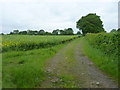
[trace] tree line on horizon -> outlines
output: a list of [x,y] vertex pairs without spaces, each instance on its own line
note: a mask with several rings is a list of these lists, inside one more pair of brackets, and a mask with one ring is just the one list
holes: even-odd
[[[76,23],[76,28],[77,28],[80,30],[75,34],[80,35],[82,34],[84,36],[88,33],[95,33],[106,32],[104,28],[103,27],[103,21],[99,18],[101,17],[95,14],[97,13],[89,13],[88,15],[84,16],[81,17]],[[34,30],[29,30],[25,31],[13,30],[13,32],[8,33],[11,35],[17,34],[18,35],[74,35],[73,30],[72,28],[66,28],[68,29],[61,30],[57,29],[52,31],[53,32],[46,32],[43,30],[38,30],[40,31]],[[120,33],[120,28],[116,29],[112,29],[110,33]]]
[[[39,30],[26,30],[24,31],[14,30],[8,34],[11,35],[75,35],[73,29],[72,28],[68,28],[63,30],[58,29],[54,30],[51,32],[46,32],[46,31],[42,29],[38,31]],[[79,35],[82,33],[79,31],[75,34]]]

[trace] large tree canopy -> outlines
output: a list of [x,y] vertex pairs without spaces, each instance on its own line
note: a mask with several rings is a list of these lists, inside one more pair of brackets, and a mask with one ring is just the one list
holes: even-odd
[[100,16],[98,16],[95,14],[91,14],[93,13],[87,15],[82,17],[82,18],[77,21],[77,23],[76,27],[80,30],[82,30],[82,32],[85,36],[86,33],[95,33],[104,32],[104,30],[102,22],[100,18]]

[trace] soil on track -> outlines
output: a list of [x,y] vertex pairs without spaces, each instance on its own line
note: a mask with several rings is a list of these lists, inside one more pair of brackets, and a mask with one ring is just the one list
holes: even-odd
[[[88,58],[82,53],[80,39],[78,39],[71,42],[57,53],[56,55],[46,62],[46,67],[45,67],[47,75],[46,76],[47,78],[43,82],[40,87],[45,88],[50,88],[48,87],[56,88],[60,88],[64,87],[64,83],[68,82],[69,81],[70,83],[74,82],[74,86],[72,87],[81,88],[117,88],[117,86],[115,82],[109,77],[102,72],[96,67],[95,67],[94,63],[89,60],[89,58]],[[60,76],[62,75],[63,76],[71,76],[74,78],[71,80],[66,80],[68,81],[63,80]],[[69,86],[68,87],[69,89]]]

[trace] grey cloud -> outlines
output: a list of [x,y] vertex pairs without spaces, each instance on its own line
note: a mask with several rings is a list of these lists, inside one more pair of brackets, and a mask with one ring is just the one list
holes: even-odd
[[102,21],[103,19],[105,29],[108,31],[110,31],[110,29],[117,28],[117,21],[115,20],[119,19],[117,17],[117,3],[115,2],[87,2],[89,3],[85,2],[50,2],[46,1],[36,2],[26,2],[22,1],[24,2],[8,2],[2,3],[2,10],[3,8],[2,16],[2,24],[3,29],[1,30],[6,33],[11,31],[14,29],[18,29],[22,30],[29,29],[44,29],[47,31],[51,31],[58,28],[63,29],[68,27],[72,27],[75,31],[77,31],[76,26],[76,21],[82,17],[80,16],[84,16],[89,13],[96,13],[101,16]]

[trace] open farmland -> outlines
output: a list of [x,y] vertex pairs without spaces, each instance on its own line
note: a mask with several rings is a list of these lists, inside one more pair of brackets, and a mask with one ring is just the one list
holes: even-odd
[[[117,50],[118,42],[117,38],[118,34],[109,34],[101,33],[99,34],[88,34],[84,37],[78,38],[81,36],[75,35],[70,35],[64,36],[60,35],[52,36],[24,35],[3,35],[2,38],[2,73],[3,77],[2,78],[3,88],[36,88],[34,87],[41,88],[46,87],[51,88],[49,87],[64,88],[70,88],[87,87],[96,88],[101,87],[99,88],[110,87],[117,87],[115,83],[118,81],[118,66],[117,58],[118,54]],[[107,77],[109,77],[113,78],[116,82],[114,82],[110,79]],[[111,50],[116,53],[112,54]],[[100,69],[101,71],[98,70]]]
[[24,51],[34,49],[49,47],[64,43],[68,41],[72,41],[71,40],[76,38],[77,36],[72,35],[74,36],[42,36],[26,35],[5,35],[3,36],[2,37],[2,51],[5,52],[3,51],[16,50],[16,51],[20,50]]
[[46,61],[47,60],[57,53],[57,52],[69,42],[74,39],[78,37],[78,36],[41,36],[23,35],[6,35],[2,36],[2,61],[3,77],[3,88],[8,88],[12,87],[16,88],[21,87],[34,87],[39,86],[44,79],[45,79],[46,75],[44,68],[44,64]]
[[1,10],[0,31],[0,77],[0,89],[6,90],[10,88],[14,90],[15,89],[33,88],[38,89],[48,88],[59,89],[74,89],[78,88],[82,89],[86,88],[94,89],[101,89],[106,90],[111,88],[114,89],[120,89],[120,1],[116,0],[90,0],[92,1],[86,0],[26,0],[1,0],[0,3]]

